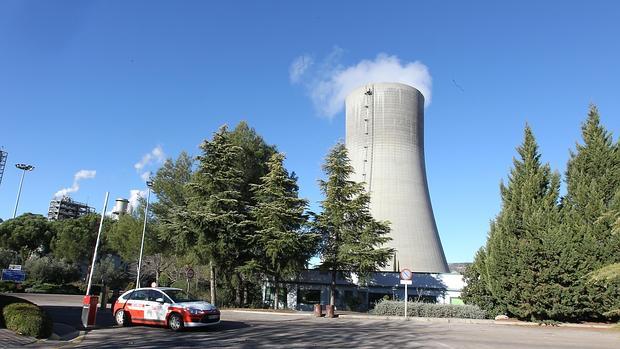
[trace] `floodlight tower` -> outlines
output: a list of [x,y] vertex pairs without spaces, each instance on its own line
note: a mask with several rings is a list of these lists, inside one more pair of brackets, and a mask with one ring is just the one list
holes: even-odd
[[8,153],[5,151],[1,149],[0,150],[0,184],[1,184],[3,176],[7,158],[8,157]]
[[26,171],[32,171],[34,168],[34,166],[26,164],[20,163],[15,165],[18,169],[22,170],[22,175],[20,181],[17,197],[13,215],[13,218],[17,217],[16,216],[17,211],[21,193],[24,178]]
[[144,246],[146,226],[147,224],[148,213],[150,196],[153,185],[153,181],[150,179],[146,181],[147,188],[148,186],[148,191],[145,209],[144,217],[143,230],[142,234],[140,251],[139,258],[137,273],[136,284],[136,288],[140,288],[140,280],[142,260]]

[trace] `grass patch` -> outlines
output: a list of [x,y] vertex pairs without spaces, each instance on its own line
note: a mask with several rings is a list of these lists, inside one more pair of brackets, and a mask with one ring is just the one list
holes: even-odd
[[39,338],[46,338],[50,336],[52,332],[52,327],[53,323],[48,315],[36,305],[20,298],[4,295],[0,295],[0,326],[11,330],[19,334]]

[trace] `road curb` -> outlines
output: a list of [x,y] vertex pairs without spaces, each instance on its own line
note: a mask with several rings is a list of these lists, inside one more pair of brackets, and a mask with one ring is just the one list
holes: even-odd
[[[583,328],[608,329],[613,328],[614,324],[588,324],[562,323],[550,325],[546,325],[541,323],[507,320],[476,319],[454,318],[442,318],[420,317],[408,317],[406,320],[417,323],[451,323],[474,324],[522,326],[531,327],[552,327]],[[351,314],[337,314],[337,318],[344,319],[376,320],[397,321],[405,321],[405,317],[399,316],[365,315]],[[287,312],[275,312],[229,309],[231,310],[221,310],[230,312],[254,314],[273,315],[298,316],[306,316],[311,317],[314,313],[306,312],[291,313]]]
[[312,314],[313,313],[301,312],[296,313],[282,312],[273,312],[261,311],[245,310],[227,309],[223,309],[225,310],[221,310],[221,312],[230,312],[243,313],[252,314],[275,315],[296,316],[311,316]]

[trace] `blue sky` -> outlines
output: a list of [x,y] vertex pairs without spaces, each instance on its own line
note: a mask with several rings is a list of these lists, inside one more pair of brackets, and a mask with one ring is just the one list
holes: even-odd
[[[310,1],[218,1],[4,1],[0,2],[0,145],[9,153],[8,164],[0,188],[0,218],[7,219],[12,215],[19,178],[15,162],[31,163],[37,168],[26,176],[19,212],[46,213],[49,201],[61,188],[73,189],[72,197],[101,209],[105,191],[110,191],[112,198],[129,196],[131,190],[144,190],[141,173],[156,170],[161,158],[175,156],[184,149],[196,156],[198,144],[224,123],[233,126],[243,119],[287,155],[287,167],[299,174],[301,194],[315,204],[321,197],[316,183],[324,155],[344,134],[344,115],[333,85],[334,77],[362,62],[381,66],[381,57],[392,57],[402,68],[414,62],[425,65],[432,80],[432,99],[426,110],[426,162],[433,207],[448,262],[471,261],[476,250],[485,242],[489,221],[500,211],[499,182],[507,176],[526,121],[533,127],[544,158],[555,169],[564,173],[569,151],[580,137],[580,127],[590,102],[598,104],[604,125],[617,136],[620,129],[620,40],[620,5],[610,2],[521,1],[508,3],[447,1],[443,2]],[[313,63],[298,80],[291,81],[291,65],[301,56]],[[322,83],[333,84],[327,94],[318,91]],[[81,173],[77,192],[73,186],[75,174]],[[134,167],[144,159],[144,166]]]

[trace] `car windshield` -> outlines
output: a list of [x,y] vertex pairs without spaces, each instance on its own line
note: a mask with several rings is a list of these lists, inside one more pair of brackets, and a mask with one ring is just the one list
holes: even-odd
[[165,293],[176,303],[185,302],[200,301],[200,299],[198,299],[182,290],[166,290]]

